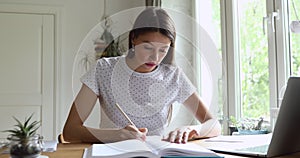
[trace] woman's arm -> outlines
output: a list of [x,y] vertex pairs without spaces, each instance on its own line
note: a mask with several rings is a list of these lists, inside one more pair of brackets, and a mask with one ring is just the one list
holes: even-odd
[[179,128],[169,133],[169,134],[165,140],[172,142],[181,143],[185,143],[189,140],[197,138],[213,137],[221,134],[221,126],[218,120],[211,115],[211,114],[200,98],[198,97],[197,93],[193,93],[184,103],[185,106],[192,112],[195,117],[201,123],[200,125],[196,125],[186,126]]
[[81,142],[90,142],[92,143],[101,142],[105,143],[110,142],[114,142],[127,139],[140,139],[145,140],[145,136],[148,130],[143,128],[138,129],[133,126],[129,125],[122,129],[97,129],[84,126],[84,123],[90,114],[98,98],[96,94],[89,88],[83,84],[78,94],[73,103],[68,117],[63,129],[63,135],[65,140],[72,143]]
[[197,132],[200,132],[198,137],[212,137],[217,136],[221,134],[221,126],[217,118],[214,118],[209,111],[209,110],[204,104],[197,94],[198,93],[193,93],[184,103],[185,106],[191,111],[198,121],[202,123],[203,124],[199,126],[202,126],[200,131]]

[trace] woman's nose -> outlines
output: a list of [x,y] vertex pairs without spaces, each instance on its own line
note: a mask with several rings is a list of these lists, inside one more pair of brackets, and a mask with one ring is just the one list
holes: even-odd
[[155,49],[152,53],[151,55],[151,59],[155,61],[157,61],[159,58],[159,50]]

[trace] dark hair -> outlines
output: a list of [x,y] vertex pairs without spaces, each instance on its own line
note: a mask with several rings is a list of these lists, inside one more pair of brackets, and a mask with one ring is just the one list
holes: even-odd
[[132,43],[132,39],[138,37],[139,35],[151,32],[158,32],[169,38],[171,42],[169,50],[166,56],[163,60],[162,63],[169,64],[173,64],[174,57],[174,53],[176,34],[175,26],[173,21],[166,11],[160,8],[154,7],[149,7],[144,10],[140,13],[136,19],[132,29],[129,33],[129,45],[128,47],[130,51],[133,46]]

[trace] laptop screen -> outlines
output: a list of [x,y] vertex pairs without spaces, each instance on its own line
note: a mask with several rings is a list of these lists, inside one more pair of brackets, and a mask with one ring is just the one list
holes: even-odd
[[[209,147],[208,148],[217,152],[221,152],[237,154],[242,155],[248,155],[258,157],[271,157],[284,155],[293,153],[300,152],[300,127],[297,126],[300,122],[300,77],[290,77],[288,81],[286,90],[284,94],[283,98],[277,118],[277,120],[272,134],[257,135],[231,136],[223,136],[209,139],[205,145]],[[266,144],[269,145],[266,153],[261,152],[254,152],[251,150],[243,150],[249,148],[256,146],[262,146]],[[212,142],[216,142],[219,141],[219,143],[210,143]],[[238,142],[239,139],[242,142]]]
[[290,77],[288,81],[286,90],[282,101],[275,126],[273,132],[272,140],[271,141],[268,152],[268,156],[276,156],[283,155],[300,151],[300,127],[298,127],[300,120],[300,77]]

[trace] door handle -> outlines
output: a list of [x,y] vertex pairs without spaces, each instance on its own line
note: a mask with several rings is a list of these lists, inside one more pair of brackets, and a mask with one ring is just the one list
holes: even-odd
[[266,31],[266,21],[267,23],[267,24],[271,24],[272,30],[274,33],[275,31],[275,20],[279,20],[280,19],[279,14],[279,9],[276,10],[278,11],[273,12],[268,14],[267,16],[263,17],[263,31],[264,35]]

